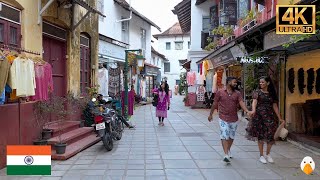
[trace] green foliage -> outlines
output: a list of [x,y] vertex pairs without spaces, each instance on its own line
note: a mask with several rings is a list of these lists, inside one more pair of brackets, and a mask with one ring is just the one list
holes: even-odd
[[[289,42],[282,45],[284,49],[285,48],[289,48],[290,46],[291,45],[303,40],[308,39],[314,35],[310,34],[303,34],[301,35],[293,35],[290,37],[290,41]],[[320,25],[320,12],[319,10],[316,14],[316,23],[319,27]],[[316,34],[319,33],[319,29],[317,29],[316,32]]]
[[208,40],[209,44],[205,47],[205,50],[209,51],[216,48],[219,44],[219,40],[214,40],[213,42],[211,38],[209,39],[208,37],[209,41]]
[[180,76],[179,92],[179,94],[182,94],[183,91],[186,91],[187,87],[188,87],[186,77],[186,73],[181,73]]

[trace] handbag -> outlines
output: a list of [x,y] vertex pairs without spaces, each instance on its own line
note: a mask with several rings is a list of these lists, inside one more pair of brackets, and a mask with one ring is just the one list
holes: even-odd
[[286,138],[288,134],[288,130],[284,127],[285,125],[285,121],[283,121],[279,126],[276,131],[274,135],[274,140],[276,140],[280,137],[282,140],[286,140],[284,139]]
[[158,104],[158,94],[154,94],[153,97],[152,105],[156,107]]

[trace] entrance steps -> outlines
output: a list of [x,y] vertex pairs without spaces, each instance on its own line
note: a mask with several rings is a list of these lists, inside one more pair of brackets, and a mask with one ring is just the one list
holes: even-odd
[[[96,134],[93,127],[80,127],[80,121],[65,121],[60,124],[61,125],[59,128],[59,123],[53,123],[49,125],[48,129],[52,129],[52,138],[48,139],[48,145],[51,145],[52,152],[52,156],[51,156],[53,160],[65,160],[75,155],[85,149],[91,146],[100,141],[100,137],[96,137]],[[66,143],[67,145],[66,150],[64,154],[56,154],[56,151],[54,145],[55,144],[61,141],[62,143]],[[62,135],[59,137],[60,133]]]

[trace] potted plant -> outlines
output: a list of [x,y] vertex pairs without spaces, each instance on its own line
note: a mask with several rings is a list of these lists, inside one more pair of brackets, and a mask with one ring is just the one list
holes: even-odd
[[38,139],[37,139],[32,142],[36,145],[45,145],[47,144],[47,140],[51,138],[52,134],[52,130],[48,128],[48,124],[49,118],[47,118],[50,112],[48,101],[39,101],[34,104],[33,111],[36,122],[35,124],[36,128],[41,130],[41,134],[40,132],[39,135]]
[[53,96],[51,100],[53,102],[51,103],[52,113],[56,116],[57,120],[58,134],[58,144],[57,142],[54,146],[57,154],[64,154],[66,149],[67,144],[62,141],[62,128],[64,121],[70,113],[66,108],[67,98],[57,96]]

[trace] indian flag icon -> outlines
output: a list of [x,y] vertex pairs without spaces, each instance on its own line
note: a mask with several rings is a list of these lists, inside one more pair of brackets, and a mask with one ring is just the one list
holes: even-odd
[[7,148],[7,175],[51,175],[51,146],[35,146],[29,145],[31,146],[25,145],[8,145]]

